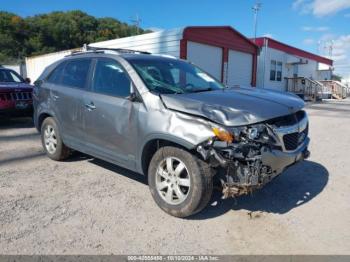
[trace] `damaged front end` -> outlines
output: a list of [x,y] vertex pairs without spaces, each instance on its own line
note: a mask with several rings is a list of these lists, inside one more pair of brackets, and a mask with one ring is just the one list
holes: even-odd
[[216,127],[212,129],[215,136],[197,146],[197,150],[205,161],[207,161],[212,167],[223,170],[224,176],[221,180],[223,191],[223,198],[234,197],[250,193],[254,190],[260,188],[277,176],[287,167],[301,160],[308,158],[310,153],[307,148],[309,143],[308,132],[308,119],[306,113],[302,110],[293,114],[266,121],[258,124],[224,129]]

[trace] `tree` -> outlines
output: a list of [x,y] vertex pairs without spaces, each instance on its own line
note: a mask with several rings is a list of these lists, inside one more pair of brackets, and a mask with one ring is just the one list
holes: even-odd
[[339,82],[342,80],[342,76],[336,74],[332,74],[332,75],[331,79],[336,81],[340,81]]
[[[64,12],[55,12],[37,15],[31,17],[23,18],[12,13],[4,12],[0,12],[0,63],[8,63],[22,59],[26,56],[36,55],[46,53],[80,47],[86,43],[96,42],[134,35],[137,35],[137,28],[110,17],[102,18],[96,18],[78,10]],[[149,32],[139,28],[139,33],[144,33]]]

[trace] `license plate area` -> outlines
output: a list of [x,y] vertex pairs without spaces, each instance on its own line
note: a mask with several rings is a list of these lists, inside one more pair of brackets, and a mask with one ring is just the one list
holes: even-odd
[[21,101],[16,102],[16,106],[15,104],[16,109],[27,109],[29,105],[27,102]]

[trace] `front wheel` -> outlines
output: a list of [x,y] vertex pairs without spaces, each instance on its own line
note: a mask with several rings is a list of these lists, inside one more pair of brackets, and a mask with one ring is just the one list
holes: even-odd
[[155,201],[159,207],[169,214],[178,217],[186,217],[194,214],[202,210],[208,203],[211,197],[213,189],[213,174],[211,169],[208,164],[198,158],[187,151],[176,147],[167,146],[158,150],[152,158],[148,172],[148,181],[151,193]]

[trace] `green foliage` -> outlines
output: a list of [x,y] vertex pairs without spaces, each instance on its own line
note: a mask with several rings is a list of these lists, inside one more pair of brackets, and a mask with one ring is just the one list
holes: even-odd
[[332,80],[339,81],[339,83],[342,79],[342,76],[336,75],[337,74],[332,74]]
[[36,55],[79,47],[86,43],[96,42],[139,34],[150,32],[142,29],[138,31],[136,27],[121,22],[113,18],[96,18],[78,10],[65,12],[54,12],[47,14],[43,14],[25,18],[20,17],[15,14],[6,12],[0,11],[0,63],[6,64],[22,59],[26,56]]

